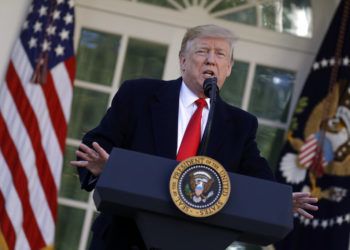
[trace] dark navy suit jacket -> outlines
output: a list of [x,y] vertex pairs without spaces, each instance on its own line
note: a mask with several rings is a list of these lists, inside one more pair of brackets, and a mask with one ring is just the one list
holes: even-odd
[[[114,98],[111,106],[98,126],[84,136],[83,142],[89,145],[95,140],[109,153],[113,147],[118,147],[169,158],[176,159],[179,96],[182,80],[181,78],[172,81],[166,81],[150,79],[143,79],[127,81],[121,86]],[[273,180],[273,175],[265,159],[261,157],[255,140],[258,122],[254,116],[240,109],[229,105],[218,97],[215,109],[210,138],[207,150],[208,156],[220,162],[228,171],[266,179]],[[91,181],[91,173],[83,169],[79,169],[80,180],[83,188],[89,191],[94,188],[95,182]],[[110,222],[105,221],[100,223],[96,222],[92,231],[102,233]]]

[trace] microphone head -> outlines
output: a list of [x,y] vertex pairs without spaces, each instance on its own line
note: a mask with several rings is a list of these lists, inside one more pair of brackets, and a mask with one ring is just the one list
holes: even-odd
[[204,80],[203,86],[204,92],[205,95],[210,98],[210,94],[213,88],[214,89],[215,89],[216,94],[218,92],[217,79],[216,77],[211,77],[213,78],[208,78]]

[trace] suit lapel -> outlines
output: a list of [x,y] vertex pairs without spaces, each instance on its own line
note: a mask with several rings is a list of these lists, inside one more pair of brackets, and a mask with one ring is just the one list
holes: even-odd
[[156,151],[157,155],[174,159],[176,158],[177,139],[178,127],[178,118],[179,94],[182,81],[180,77],[179,79],[166,83],[160,90],[157,94],[154,102],[151,107],[154,137],[155,139]]
[[[179,79],[169,82],[157,92],[155,100],[151,107],[152,113],[153,130],[157,155],[174,159],[176,158],[178,123],[178,116],[179,96],[182,80],[180,77]],[[211,133],[208,144],[207,155],[213,158],[215,158],[227,136],[227,132],[233,129],[234,124],[229,115],[226,104],[218,97],[215,110]]]
[[207,155],[215,159],[217,154],[222,146],[224,141],[227,137],[228,131],[232,130],[234,125],[231,118],[229,116],[229,112],[228,112],[226,104],[218,97],[215,109],[211,133],[209,140],[207,152]]

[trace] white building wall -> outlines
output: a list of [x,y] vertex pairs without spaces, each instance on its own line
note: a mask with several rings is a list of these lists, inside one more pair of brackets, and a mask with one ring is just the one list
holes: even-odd
[[[0,83],[4,79],[4,75],[6,71],[9,58],[13,43],[18,36],[31,0],[0,0]],[[308,51],[308,53],[314,54],[317,50],[318,46],[314,45],[319,43],[322,39],[330,18],[332,16],[333,12],[339,1],[340,0],[311,0],[313,8],[314,14],[313,18],[315,23],[314,28],[314,40],[315,42],[311,43],[306,40],[300,39],[291,39],[296,43],[298,50],[304,51]],[[273,32],[266,32],[261,29],[262,35],[258,37],[269,41],[266,43],[273,43],[274,39],[269,39],[268,33],[273,34]],[[253,27],[246,27],[242,30],[238,29],[240,36],[245,40],[250,38],[246,37],[245,30],[249,30]],[[80,4],[87,3],[101,5],[92,0],[75,0],[78,5]],[[124,4],[122,1],[118,4]],[[253,31],[254,36],[257,35]]]
[[26,15],[30,2],[29,0],[0,0],[0,82],[3,82],[4,76],[6,71],[11,50],[15,40],[17,38]]

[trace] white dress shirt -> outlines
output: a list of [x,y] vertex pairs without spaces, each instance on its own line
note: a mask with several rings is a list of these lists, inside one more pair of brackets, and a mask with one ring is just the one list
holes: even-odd
[[[183,137],[188,124],[193,114],[196,110],[198,106],[194,103],[198,98],[187,86],[183,81],[182,83],[179,98],[179,102],[178,125],[177,148],[177,153],[178,151]],[[210,103],[209,98],[206,98],[207,106],[203,109],[202,113],[201,128],[201,136],[203,136],[208,117],[209,110],[210,106]]]

